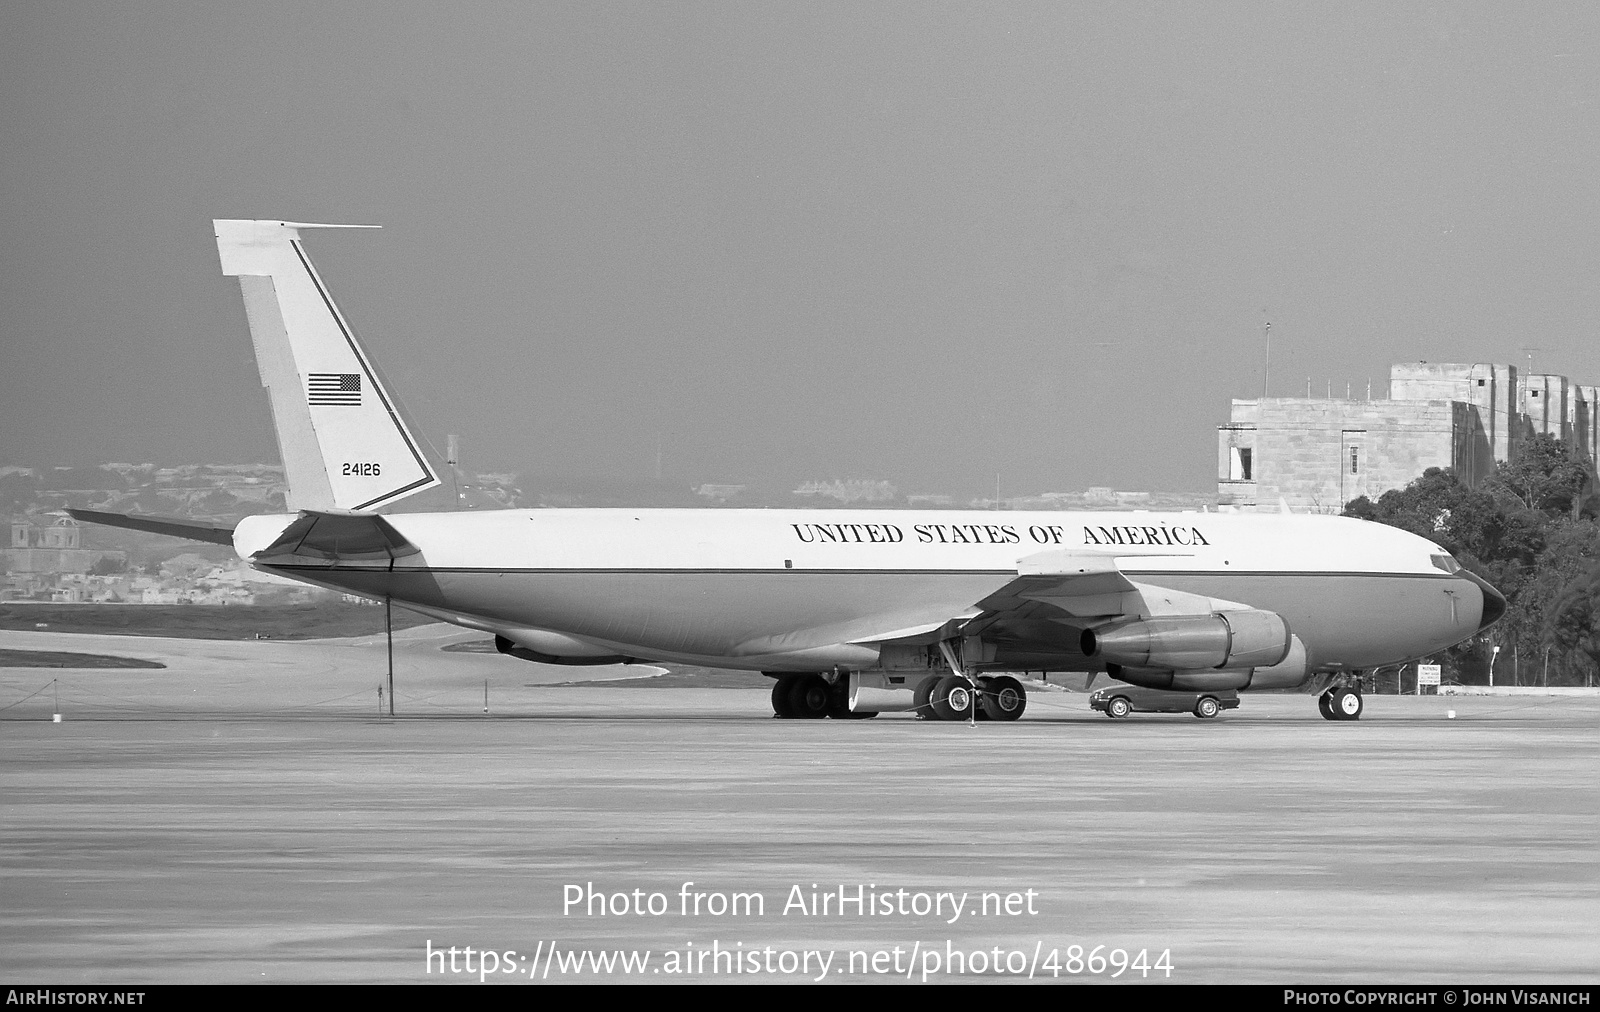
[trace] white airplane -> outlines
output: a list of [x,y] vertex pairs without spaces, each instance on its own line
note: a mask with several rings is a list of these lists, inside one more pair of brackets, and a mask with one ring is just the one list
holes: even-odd
[[73,511],[81,519],[230,545],[256,568],[316,585],[366,595],[491,635],[506,655],[548,663],[680,662],[763,672],[775,678],[772,706],[779,717],[860,717],[907,709],[935,719],[1017,719],[1027,703],[1017,672],[1105,672],[1127,683],[1186,691],[1285,688],[1324,678],[1319,709],[1330,720],[1359,718],[1361,672],[1427,656],[1467,639],[1501,617],[1505,599],[1434,543],[1395,528],[1346,518],[1280,514],[614,509],[550,509],[388,514],[380,511],[441,481],[306,254],[300,231],[333,226],[275,221],[214,221],[222,272],[238,279],[289,485],[288,514],[249,517],[231,529],[174,519]]

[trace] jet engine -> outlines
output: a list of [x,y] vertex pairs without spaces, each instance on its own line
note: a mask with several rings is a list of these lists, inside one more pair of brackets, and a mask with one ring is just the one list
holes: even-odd
[[1161,670],[1246,669],[1275,666],[1289,655],[1291,639],[1287,623],[1275,613],[1258,610],[1243,610],[1201,615],[1152,617],[1101,630],[1090,629],[1083,632],[1080,644],[1085,655],[1124,667]]
[[1249,668],[1162,670],[1128,667],[1115,663],[1107,663],[1107,673],[1117,680],[1154,689],[1195,692],[1246,689],[1279,689],[1296,687],[1304,683],[1310,673],[1306,648],[1298,636],[1291,635],[1289,648],[1283,659],[1274,665]]

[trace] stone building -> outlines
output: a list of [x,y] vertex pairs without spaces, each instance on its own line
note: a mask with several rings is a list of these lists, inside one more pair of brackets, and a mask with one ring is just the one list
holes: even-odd
[[48,518],[22,517],[13,519],[10,524],[10,546],[0,553],[0,565],[7,573],[86,573],[103,559],[110,559],[120,564],[126,564],[126,552],[85,548],[82,544],[82,531],[78,522],[63,514],[51,514]]
[[1523,440],[1542,432],[1561,439],[1595,465],[1600,444],[1600,387],[1576,385],[1563,376],[1536,374],[1523,377],[1514,365],[1399,363],[1391,366],[1389,399],[1362,401],[1329,397],[1234,399],[1229,423],[1218,427],[1218,503],[1227,506],[1276,508],[1281,499],[1297,510],[1337,512],[1352,499],[1402,487],[1431,467],[1452,467],[1468,484],[1476,486],[1493,473],[1496,462],[1515,460]]

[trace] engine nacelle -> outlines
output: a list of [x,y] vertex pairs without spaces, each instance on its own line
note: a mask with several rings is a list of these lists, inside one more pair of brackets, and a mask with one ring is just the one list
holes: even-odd
[[1108,673],[1116,680],[1148,688],[1175,691],[1214,691],[1235,690],[1247,687],[1251,678],[1250,670],[1197,670],[1180,671],[1127,668],[1112,664],[1108,668]]
[[1310,674],[1306,647],[1298,636],[1291,635],[1290,649],[1286,657],[1278,663],[1269,667],[1258,667],[1253,670],[1247,688],[1254,689],[1273,689],[1294,688],[1304,683]]
[[[1086,630],[1081,637],[1081,649],[1089,657],[1130,668],[1164,670],[1249,669],[1276,665],[1288,658],[1292,638],[1286,622],[1275,613],[1258,610],[1243,610],[1201,615],[1152,617],[1104,630]],[[1206,686],[1219,689],[1239,686]]]
[[1250,669],[1170,670],[1153,670],[1124,667],[1116,664],[1108,665],[1108,673],[1117,680],[1144,687],[1166,690],[1195,692],[1252,689],[1293,688],[1302,684],[1309,675],[1307,653],[1303,643],[1297,636],[1291,636],[1290,648],[1286,657],[1275,665]]

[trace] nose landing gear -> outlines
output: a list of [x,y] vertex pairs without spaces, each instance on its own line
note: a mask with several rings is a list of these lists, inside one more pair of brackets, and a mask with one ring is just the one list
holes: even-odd
[[1329,688],[1320,695],[1318,701],[1319,711],[1324,719],[1338,721],[1353,721],[1359,719],[1364,708],[1359,678],[1354,684],[1337,684]]

